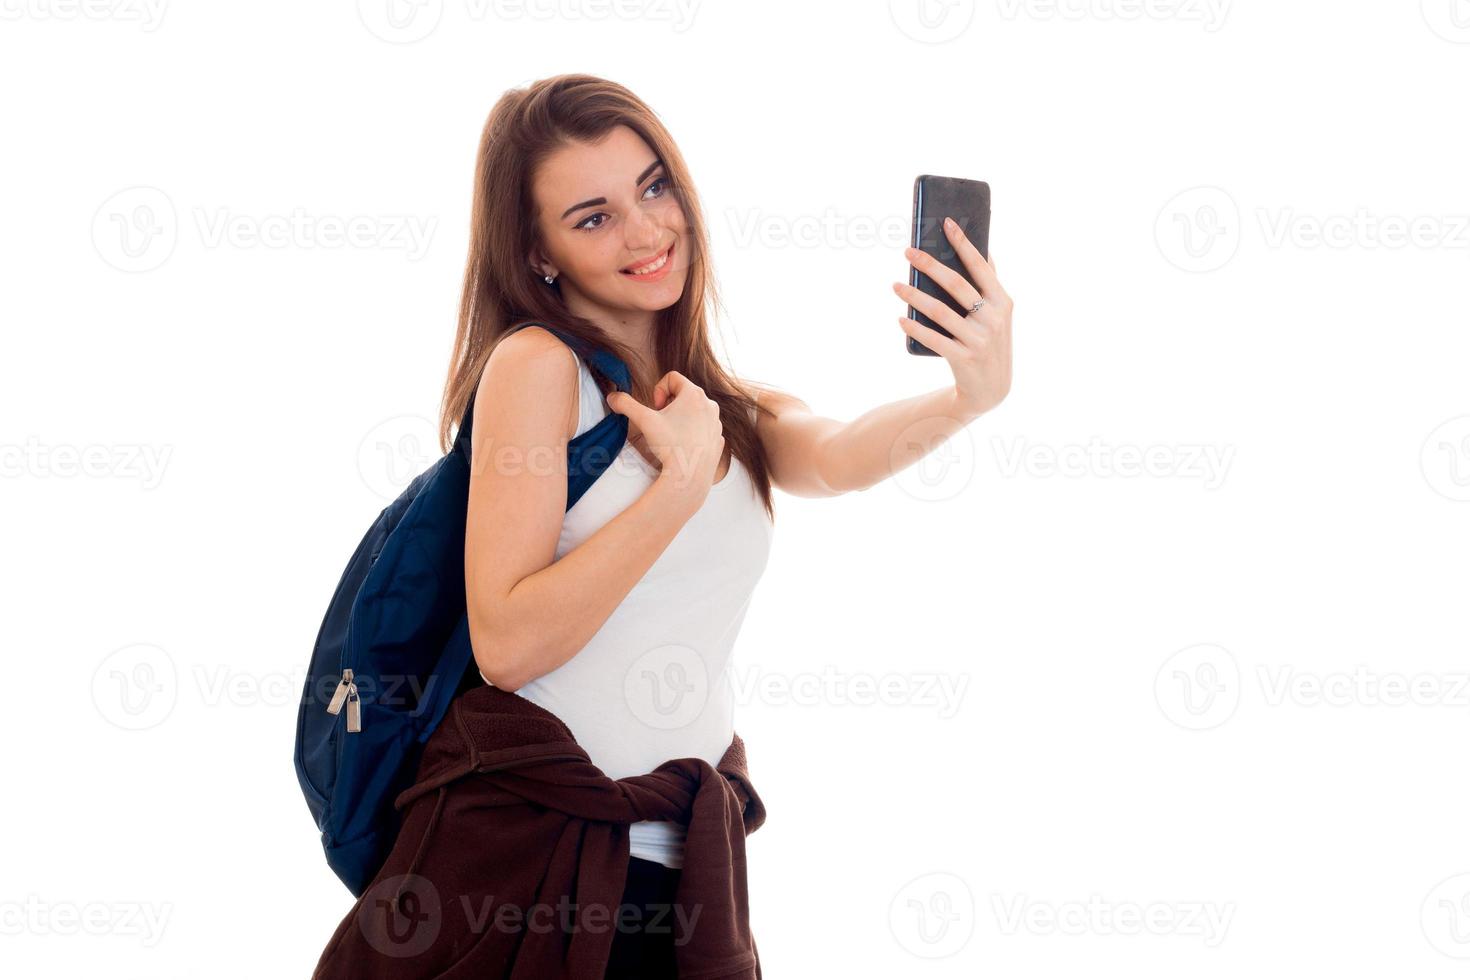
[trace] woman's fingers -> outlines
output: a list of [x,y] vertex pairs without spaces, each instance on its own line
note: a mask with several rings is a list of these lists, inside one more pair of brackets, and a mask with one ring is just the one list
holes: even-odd
[[965,308],[971,307],[982,296],[964,277],[929,254],[913,247],[909,247],[904,250],[905,256],[914,267],[938,284]]
[[964,316],[956,312],[941,300],[907,284],[894,283],[893,287],[898,296],[906,300],[915,310],[924,314],[956,336],[967,336],[977,327]]
[[900,326],[910,336],[932,351],[948,359],[961,355],[965,350],[952,339],[947,337],[935,330],[907,317],[899,317]]
[[1007,297],[998,280],[994,267],[968,238],[956,223],[946,218],[945,225],[946,232],[951,240],[962,263],[978,285],[982,294],[990,301]]
[[672,395],[670,378],[667,375],[657,383],[653,395],[653,407],[657,410],[661,411],[666,407]]
[[638,422],[640,431],[645,427],[643,423],[644,413],[649,411],[648,407],[639,401],[629,392],[618,390],[608,394],[605,399],[609,407],[613,411],[631,418]]

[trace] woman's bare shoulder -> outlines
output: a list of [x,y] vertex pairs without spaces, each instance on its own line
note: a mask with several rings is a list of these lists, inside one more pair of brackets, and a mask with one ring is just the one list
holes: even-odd
[[543,414],[546,406],[560,404],[567,406],[563,424],[569,441],[574,437],[578,419],[579,370],[577,357],[567,345],[551,331],[540,325],[529,325],[516,330],[496,343],[479,381],[476,398],[476,429],[481,425],[480,414],[483,406],[487,411],[494,404],[496,412],[505,411],[514,416]]

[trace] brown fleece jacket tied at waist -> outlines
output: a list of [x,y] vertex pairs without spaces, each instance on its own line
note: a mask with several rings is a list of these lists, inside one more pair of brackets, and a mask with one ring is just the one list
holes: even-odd
[[688,980],[759,980],[762,971],[749,919],[744,838],[762,825],[766,812],[748,777],[743,741],[737,733],[715,768],[699,757],[666,761],[651,773],[613,780],[596,767],[559,717],[522,697],[487,685],[474,687],[457,697],[425,747],[415,783],[394,801],[404,821],[385,865],[334,932],[320,959],[312,980],[505,978],[509,980],[602,980],[616,930],[629,862],[628,825],[641,820],[675,820],[688,828],[673,909],[644,925],[673,932],[679,976]]

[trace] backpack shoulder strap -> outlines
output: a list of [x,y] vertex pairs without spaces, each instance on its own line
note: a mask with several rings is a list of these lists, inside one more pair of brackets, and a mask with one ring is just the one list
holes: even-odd
[[[607,378],[621,391],[630,392],[630,373],[626,365],[610,351],[595,349],[578,337],[547,324],[527,322],[514,327],[507,333],[512,333],[529,326],[539,326],[557,336],[594,370]],[[474,404],[476,392],[472,391],[457,433],[453,450],[461,453],[466,459],[470,458],[470,451]]]

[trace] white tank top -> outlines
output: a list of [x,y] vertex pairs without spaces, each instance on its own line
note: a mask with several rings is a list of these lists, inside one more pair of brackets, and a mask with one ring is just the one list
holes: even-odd
[[[733,646],[755,587],[766,567],[774,529],[745,466],[732,455],[726,475],[711,487],[705,501],[590,640],[567,663],[519,688],[516,692],[564,720],[593,763],[612,779],[649,773],[668,760],[697,756],[716,766],[732,740],[734,699],[728,670]],[[655,481],[658,471],[626,440],[620,454],[565,515],[554,557],[559,560],[638,499]],[[630,855],[677,868],[683,865],[684,827],[672,821],[640,821],[630,825]],[[569,348],[580,369],[578,436],[592,428],[611,411],[588,366]]]

